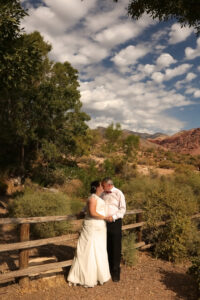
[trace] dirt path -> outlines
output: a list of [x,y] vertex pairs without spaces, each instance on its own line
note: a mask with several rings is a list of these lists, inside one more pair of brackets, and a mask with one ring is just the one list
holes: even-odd
[[63,300],[67,299],[74,300],[84,299],[91,300],[117,300],[133,300],[176,300],[181,299],[194,300],[198,300],[196,286],[193,278],[186,273],[188,266],[180,265],[174,265],[168,262],[152,258],[148,253],[139,253],[138,262],[135,267],[126,267],[122,265],[121,280],[119,283],[108,282],[102,286],[97,286],[94,288],[84,288],[79,286],[73,287],[69,287],[66,282],[63,275],[60,275],[56,277],[39,279],[31,281],[30,287],[26,289],[20,289],[18,284],[0,287],[0,299],[5,300],[44,300]]

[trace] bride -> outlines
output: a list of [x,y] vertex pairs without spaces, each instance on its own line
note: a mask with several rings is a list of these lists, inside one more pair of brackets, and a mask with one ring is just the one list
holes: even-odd
[[87,205],[87,213],[85,218],[80,236],[78,241],[76,253],[67,279],[69,283],[82,285],[86,287],[94,287],[98,282],[102,284],[110,279],[111,277],[109,269],[108,259],[106,245],[106,221],[111,221],[110,218],[105,216],[105,204],[104,200],[99,197],[103,191],[103,188],[100,181],[95,181],[91,183],[91,195],[88,200]]

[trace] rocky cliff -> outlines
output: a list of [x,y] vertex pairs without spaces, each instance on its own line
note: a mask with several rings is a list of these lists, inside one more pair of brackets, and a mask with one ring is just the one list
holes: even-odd
[[169,150],[186,154],[196,155],[200,155],[200,128],[195,128],[197,129],[192,129],[187,131],[183,131],[172,136],[161,139],[157,138],[153,139],[149,139],[147,140],[151,142],[160,145]]

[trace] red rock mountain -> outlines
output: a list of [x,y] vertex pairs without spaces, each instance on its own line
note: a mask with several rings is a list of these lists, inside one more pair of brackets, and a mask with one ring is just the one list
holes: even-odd
[[169,150],[186,154],[196,155],[200,155],[200,128],[195,128],[197,129],[192,129],[187,131],[183,131],[173,135],[169,137],[151,139],[147,139],[151,142],[160,145]]

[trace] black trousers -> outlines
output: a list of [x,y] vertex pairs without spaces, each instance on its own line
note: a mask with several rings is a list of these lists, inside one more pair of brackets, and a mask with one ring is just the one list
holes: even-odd
[[112,278],[113,276],[119,278],[120,276],[120,270],[121,250],[122,230],[122,219],[118,219],[114,222],[110,222],[112,223],[107,222],[107,248],[109,264],[110,271]]

